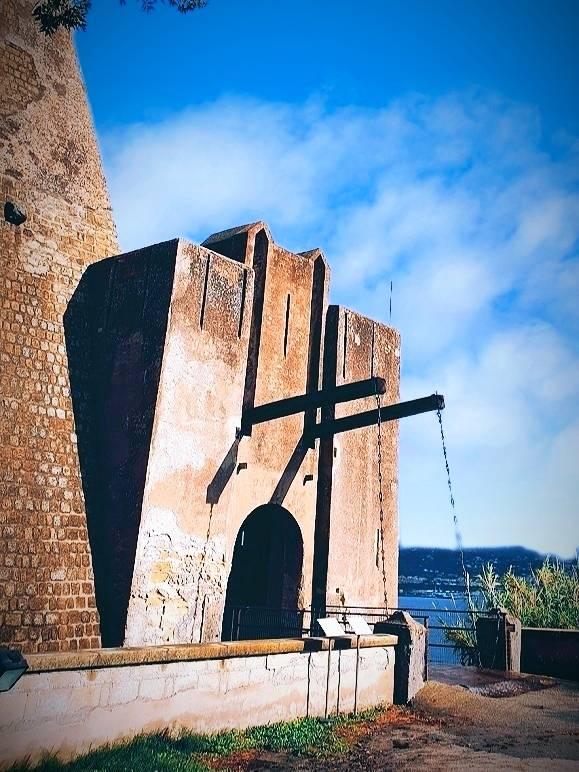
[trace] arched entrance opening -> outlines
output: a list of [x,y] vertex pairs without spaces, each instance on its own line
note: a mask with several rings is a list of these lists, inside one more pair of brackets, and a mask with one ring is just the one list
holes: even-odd
[[303,562],[303,542],[299,526],[291,514],[279,505],[268,504],[256,508],[244,521],[237,535],[227,589],[222,631],[222,640],[282,637],[301,634],[301,615],[298,611],[298,598]]

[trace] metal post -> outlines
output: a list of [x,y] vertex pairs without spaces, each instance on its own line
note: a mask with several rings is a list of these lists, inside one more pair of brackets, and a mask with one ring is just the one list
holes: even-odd
[[425,615],[424,619],[425,635],[425,653],[424,676],[424,680],[427,681],[428,679],[428,667],[429,645],[429,617]]
[[331,666],[331,655],[332,649],[333,639],[329,638],[328,641],[328,655],[327,672],[326,691],[325,708],[324,719],[328,719],[329,699],[330,670]]
[[240,624],[241,608],[237,608],[237,620],[236,635],[235,640],[239,640]]
[[357,715],[357,708],[358,688],[359,666],[360,642],[360,635],[357,635],[356,650],[356,657],[355,680],[354,703],[354,715]]
[[201,610],[200,630],[199,633],[199,643],[203,642],[203,630],[205,618],[206,605],[208,600],[208,594],[204,594]]

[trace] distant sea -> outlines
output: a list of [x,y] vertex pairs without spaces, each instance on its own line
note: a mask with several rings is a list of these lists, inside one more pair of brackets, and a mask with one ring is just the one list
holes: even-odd
[[[414,617],[428,616],[433,634],[441,639],[442,631],[435,632],[434,628],[440,625],[442,621],[458,620],[460,616],[439,612],[465,611],[467,607],[464,579],[460,554],[457,550],[416,547],[401,547],[399,555],[399,608],[415,611]],[[528,576],[542,565],[546,556],[524,548],[523,547],[471,548],[464,550],[464,562],[471,579],[471,592],[476,602],[476,578],[486,564],[491,563],[497,573],[502,574],[511,568],[519,575]]]
[[[441,602],[453,604],[453,598],[457,605],[464,601],[465,585],[460,554],[457,550],[416,547],[401,547],[399,554],[399,595],[409,607],[417,608],[416,604],[425,604],[426,609],[437,605]],[[470,576],[471,590],[475,591],[477,578],[484,566],[490,563],[498,574],[503,574],[511,568],[516,574],[528,577],[544,563],[545,555],[520,547],[475,548],[464,549],[464,562]]]
[[399,607],[406,610],[413,610],[427,612],[431,613],[440,610],[446,610],[451,611],[455,610],[460,611],[466,610],[467,606],[465,594],[457,593],[453,595],[433,595],[425,596],[399,595]]

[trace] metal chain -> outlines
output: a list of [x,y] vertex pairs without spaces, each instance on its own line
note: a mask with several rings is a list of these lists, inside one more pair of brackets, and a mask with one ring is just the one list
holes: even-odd
[[[437,410],[437,416],[439,424],[445,465],[447,477],[447,481],[453,517],[456,544],[459,551],[463,576],[465,584],[465,592],[472,625],[473,632],[476,642],[476,628],[475,609],[470,590],[470,577],[465,563],[463,542],[456,510],[451,479],[445,438],[442,420],[442,414],[439,407]],[[480,667],[480,654],[477,641],[477,654]]]
[[468,582],[468,573],[465,564],[462,537],[460,531],[458,517],[456,511],[448,459],[446,444],[442,420],[442,414],[439,407],[437,410],[437,416],[439,424],[445,465],[447,477],[447,483],[449,491],[454,524],[455,536],[457,547],[460,553],[462,570],[466,582]]
[[375,395],[377,406],[377,471],[379,487],[378,493],[379,497],[380,533],[381,564],[385,607],[388,609],[388,598],[384,542],[384,507],[383,486],[382,463],[382,430],[381,407],[381,396],[377,391]]

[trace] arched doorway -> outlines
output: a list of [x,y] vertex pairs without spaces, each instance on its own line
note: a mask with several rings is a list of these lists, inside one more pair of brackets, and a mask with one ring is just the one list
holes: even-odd
[[301,619],[298,610],[298,598],[303,562],[303,543],[299,526],[291,514],[279,505],[268,504],[256,508],[244,521],[237,535],[227,589],[222,631],[222,640],[280,637],[301,634]]

